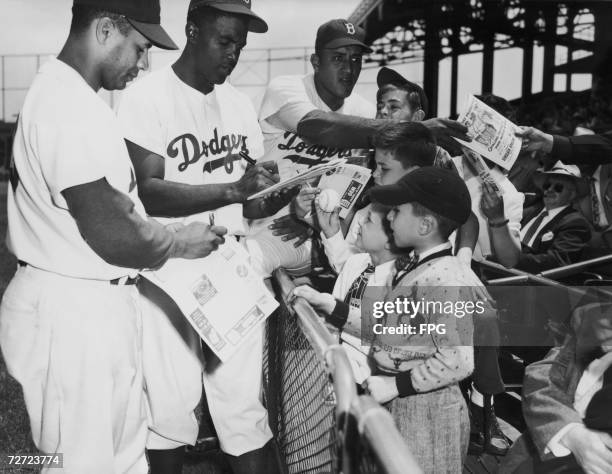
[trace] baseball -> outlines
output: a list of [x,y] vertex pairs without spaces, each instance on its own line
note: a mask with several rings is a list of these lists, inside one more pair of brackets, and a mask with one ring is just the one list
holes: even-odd
[[340,196],[335,190],[331,189],[323,189],[320,193],[318,197],[318,203],[321,209],[325,212],[333,212],[335,208],[339,205],[340,201]]

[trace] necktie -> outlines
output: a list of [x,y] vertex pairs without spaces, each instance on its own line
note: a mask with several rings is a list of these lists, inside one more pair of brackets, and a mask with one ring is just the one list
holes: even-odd
[[349,289],[345,297],[344,302],[350,305],[356,306],[360,306],[360,303],[370,278],[374,273],[375,267],[371,264],[369,264],[358,277],[354,280]]
[[545,209],[534,221],[527,231],[522,241],[525,245],[529,246],[530,241],[540,226],[544,219],[548,216],[548,213]]
[[419,256],[413,253],[413,254],[396,259],[395,264],[396,273],[392,280],[392,286],[395,287],[403,277],[416,268],[419,262]]
[[596,189],[597,184],[597,180],[592,177],[589,179],[590,185],[591,208],[592,212],[592,221],[595,228],[599,228],[601,225],[601,216],[599,202]]

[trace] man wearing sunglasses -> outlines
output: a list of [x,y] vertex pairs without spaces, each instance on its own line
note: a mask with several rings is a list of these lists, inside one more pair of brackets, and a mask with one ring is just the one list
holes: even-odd
[[559,160],[550,171],[538,173],[535,178],[536,184],[543,194],[543,207],[536,208],[534,212],[526,213],[521,232],[522,251],[517,268],[532,273],[538,273],[545,270],[570,264],[579,260],[584,249],[590,238],[590,232],[588,223],[584,217],[571,206],[578,196],[578,183],[581,177],[579,169],[575,166],[562,164]]

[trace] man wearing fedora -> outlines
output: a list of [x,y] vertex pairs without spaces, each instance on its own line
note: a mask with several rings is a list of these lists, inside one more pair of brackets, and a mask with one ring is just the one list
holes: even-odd
[[[207,222],[212,219],[228,229],[228,235],[238,238],[245,235],[244,217],[257,218],[268,212],[268,201],[256,200],[247,201],[247,197],[279,180],[272,168],[263,163],[251,166],[240,156],[243,152],[257,160],[263,153],[263,141],[256,114],[248,97],[233,87],[227,80],[237,64],[249,32],[264,33],[268,28],[266,22],[252,11],[252,2],[243,0],[190,0],[185,30],[187,43],[178,60],[173,64],[153,72],[133,85],[123,95],[117,112],[135,169],[142,199],[149,214],[162,223]],[[278,468],[267,412],[261,401],[262,377],[263,329],[254,331],[229,360],[220,362],[207,347],[203,358],[199,348],[200,342],[174,303],[150,286],[142,284],[141,291],[146,296],[145,307],[143,366],[150,412],[150,421],[147,446],[152,473],[181,473],[186,445],[194,445],[198,434],[198,425],[194,412],[202,396],[202,386],[222,450],[235,474],[274,474]]]
[[206,256],[223,241],[224,229],[195,224],[174,227],[172,231],[148,219],[138,195],[134,172],[114,113],[96,93],[101,89],[120,90],[148,66],[147,55],[152,44],[168,50],[177,48],[160,25],[160,0],[75,0],[69,36],[60,54],[43,65],[26,96],[15,137],[8,202],[8,247],[19,261],[19,267],[3,297],[0,313],[0,346],[9,371],[22,386],[35,446],[54,461],[40,467],[46,472],[102,474],[147,473],[145,445],[147,427],[146,404],[143,396],[142,351],[142,309],[135,286],[139,269],[159,267],[169,258],[198,258]]
[[535,177],[536,184],[543,193],[543,206],[539,206],[525,213],[521,230],[521,238],[522,250],[516,268],[532,273],[538,273],[545,270],[574,263],[579,260],[590,238],[589,224],[583,216],[576,210],[572,206],[578,196],[578,185],[581,177],[579,169],[575,166],[557,162],[551,170],[538,173]]

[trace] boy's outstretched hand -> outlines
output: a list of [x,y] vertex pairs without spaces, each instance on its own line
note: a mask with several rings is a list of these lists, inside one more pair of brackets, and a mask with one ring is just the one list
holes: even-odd
[[307,301],[317,310],[321,311],[327,314],[331,314],[335,308],[336,302],[335,298],[331,294],[318,292],[309,286],[304,285],[295,288],[292,293],[292,296],[304,298]]
[[399,393],[397,387],[395,377],[385,376],[369,376],[362,384],[362,386],[378,403],[383,404],[388,402],[398,397]]
[[339,213],[340,215],[341,208],[340,206],[336,207],[333,212],[327,212],[322,209],[319,204],[318,197],[315,201],[315,205],[317,220],[317,222],[321,230],[328,239],[337,234],[341,230]]

